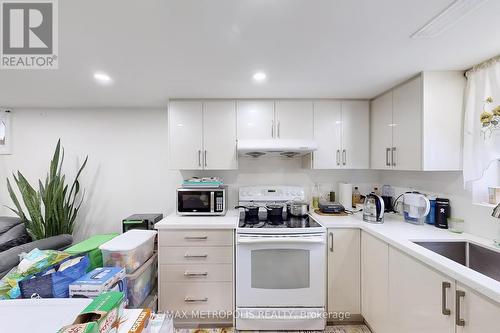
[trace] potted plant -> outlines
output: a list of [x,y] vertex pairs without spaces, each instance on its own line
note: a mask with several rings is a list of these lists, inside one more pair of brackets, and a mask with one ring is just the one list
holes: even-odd
[[7,181],[8,190],[15,207],[10,209],[23,220],[26,226],[26,230],[33,240],[37,240],[61,234],[72,234],[76,217],[84,197],[84,193],[79,196],[81,190],[78,178],[85,167],[89,156],[86,157],[84,162],[79,169],[71,185],[66,184],[66,178],[62,171],[62,167],[64,159],[64,150],[59,139],[51,162],[49,170],[44,182],[38,180],[38,189],[30,184],[20,171],[13,173],[13,177],[27,212],[25,212],[8,178]]

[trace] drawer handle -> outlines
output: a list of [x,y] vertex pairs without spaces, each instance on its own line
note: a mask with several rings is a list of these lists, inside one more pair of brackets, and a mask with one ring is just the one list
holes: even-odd
[[187,303],[203,302],[207,302],[208,300],[208,298],[204,297],[206,298],[196,299],[187,297],[183,300]]
[[196,255],[191,255],[187,253],[183,256],[186,258],[207,258],[208,256],[208,254]]
[[189,277],[197,277],[202,276],[206,277],[208,274],[208,272],[193,272],[185,271],[184,274],[184,276]]
[[207,240],[208,238],[208,236],[187,236],[183,238],[186,240]]

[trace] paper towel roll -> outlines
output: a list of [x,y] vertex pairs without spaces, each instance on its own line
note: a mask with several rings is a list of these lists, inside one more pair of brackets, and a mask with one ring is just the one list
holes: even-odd
[[339,183],[339,190],[338,188],[339,196],[339,202],[343,205],[346,210],[351,210],[352,208],[352,184],[348,183]]

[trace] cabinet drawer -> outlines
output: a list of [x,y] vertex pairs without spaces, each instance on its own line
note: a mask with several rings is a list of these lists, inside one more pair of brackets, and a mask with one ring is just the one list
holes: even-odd
[[195,282],[172,282],[168,283],[162,283],[160,288],[160,308],[164,311],[205,311],[209,312],[222,311],[233,311],[232,301],[233,297],[232,283],[228,282],[209,282],[205,283]]
[[230,264],[215,264],[211,265],[203,264],[185,264],[181,265],[161,265],[160,269],[163,282],[231,282],[233,279],[233,266]]
[[159,237],[159,246],[233,246],[233,230],[170,230],[168,231],[161,231]]
[[233,248],[230,246],[225,246],[221,247],[208,247],[204,248],[200,247],[160,247],[159,252],[159,263],[162,264],[232,264],[233,254]]

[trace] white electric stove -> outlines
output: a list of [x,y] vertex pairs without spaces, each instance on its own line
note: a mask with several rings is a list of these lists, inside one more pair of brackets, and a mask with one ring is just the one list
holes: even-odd
[[[291,216],[286,210],[286,202],[293,200],[305,200],[305,192],[303,188],[290,186],[254,186],[239,188],[239,205],[249,207],[260,206],[259,213],[249,216],[241,208],[239,225],[236,238],[236,305],[237,310],[236,329],[241,330],[323,330],[327,321],[324,315],[326,308],[326,229],[308,216],[300,217]],[[270,214],[265,205],[276,208],[283,204],[282,214]]]

